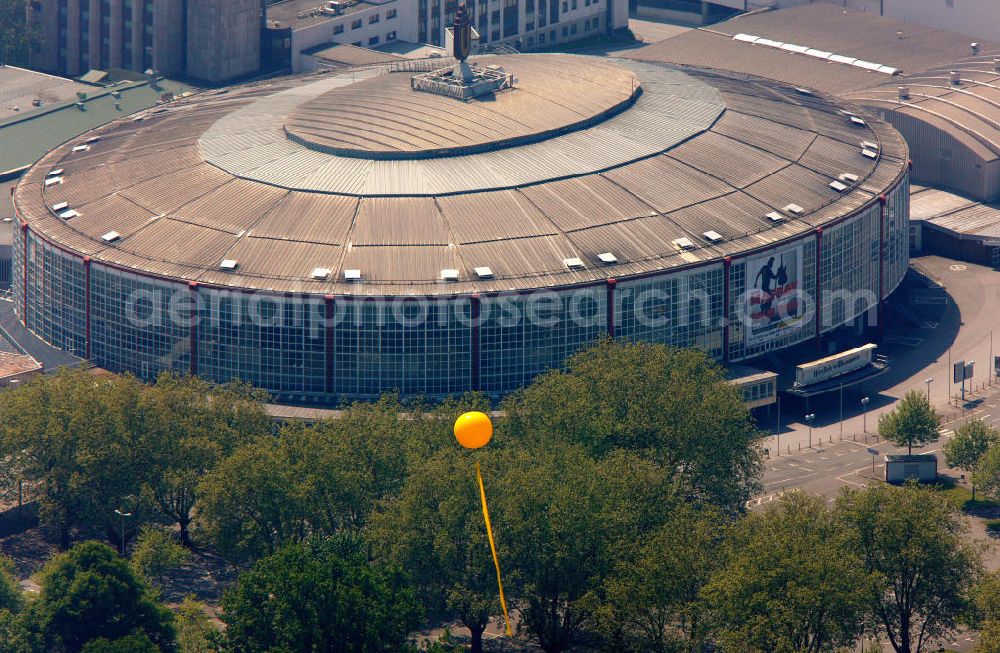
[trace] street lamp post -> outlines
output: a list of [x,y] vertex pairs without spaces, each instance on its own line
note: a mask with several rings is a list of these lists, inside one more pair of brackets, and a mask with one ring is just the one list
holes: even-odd
[[815,418],[815,414],[810,413],[810,414],[805,415],[805,419],[809,426],[809,448],[812,449],[812,423]]
[[863,410],[863,432],[867,434],[867,423],[866,418],[867,406],[870,400],[868,396],[861,398],[861,402]]
[[126,553],[125,519],[132,516],[132,512],[124,512],[119,509],[115,509],[114,513],[121,518],[121,528],[120,532],[121,536],[121,553],[122,557],[125,557]]
[[927,400],[929,404],[930,402],[930,386],[933,381],[934,381],[933,377],[928,377],[930,378],[925,379],[925,381],[927,388]]
[[841,383],[840,388],[839,404],[840,410],[840,438],[843,442],[843,423],[844,419],[843,414],[843,383]]

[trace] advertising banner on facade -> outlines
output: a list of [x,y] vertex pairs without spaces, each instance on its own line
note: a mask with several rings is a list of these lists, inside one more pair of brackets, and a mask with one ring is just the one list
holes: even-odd
[[801,244],[782,250],[772,251],[760,257],[749,260],[746,266],[746,304],[744,308],[746,319],[746,334],[745,341],[748,346],[755,346],[781,337],[803,325],[806,307],[802,293],[803,273],[803,254]]

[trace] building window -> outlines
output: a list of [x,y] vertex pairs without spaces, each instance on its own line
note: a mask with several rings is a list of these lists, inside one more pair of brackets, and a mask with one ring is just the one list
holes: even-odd
[[578,0],[571,0],[571,10],[576,10],[578,6],[577,1]]
[[369,38],[368,43],[369,46],[375,46],[379,44],[380,40],[379,36],[374,36]]
[[351,44],[354,46],[357,47],[363,47],[363,43],[361,41],[357,41]]
[[387,33],[385,38],[386,42],[394,41],[397,38],[396,31],[392,31]]
[[538,35],[538,41],[540,45],[545,44],[546,34],[543,32]]
[[577,33],[577,24],[575,23],[570,26],[570,34],[572,35],[576,35]]
[[338,24],[334,26],[333,34],[335,35],[342,34],[344,31],[344,25],[342,24]]
[[380,20],[380,15],[378,14],[373,14],[369,16],[369,24],[375,24],[379,22]]
[[562,12],[565,13],[568,11],[568,2],[565,0],[563,0],[562,5]]
[[562,37],[564,37],[564,38],[568,36],[568,27],[564,25],[561,29]]
[[386,19],[389,20],[396,18],[397,14],[397,10],[395,9],[391,9],[387,11],[386,15]]
[[529,48],[533,46],[534,44],[534,37],[528,37],[527,40],[527,45]]
[[357,19],[352,22],[351,28],[352,30],[361,28],[362,26],[362,21],[361,19]]
[[527,24],[526,22],[525,30],[526,32],[530,32],[534,30],[535,26],[534,22],[528,22]]

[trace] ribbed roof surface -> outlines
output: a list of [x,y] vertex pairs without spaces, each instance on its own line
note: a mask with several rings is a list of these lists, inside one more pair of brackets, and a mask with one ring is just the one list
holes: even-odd
[[[852,123],[839,103],[768,82],[744,80],[659,64],[627,63],[642,85],[643,95],[630,109],[591,128],[532,144],[473,155],[411,161],[352,160],[364,169],[337,168],[327,154],[328,169],[308,169],[295,161],[301,149],[275,158],[272,125],[299,104],[316,96],[314,84],[343,85],[352,81],[332,76],[290,78],[196,96],[133,120],[119,121],[51,152],[23,178],[15,194],[16,207],[31,229],[67,249],[147,274],[224,286],[291,292],[379,295],[447,294],[572,285],[714,261],[801,235],[872,202],[896,182],[905,169],[908,150],[896,131],[871,116],[863,126]],[[237,119],[249,129],[224,135],[226,151],[205,146],[212,131]],[[805,212],[775,224],[766,215],[794,202]],[[828,185],[844,172],[860,177],[842,193]],[[402,176],[393,164],[430,164],[420,175]],[[66,201],[80,216],[61,220],[50,208]],[[877,161],[861,156],[862,140],[880,144]],[[384,67],[352,72],[359,81],[390,73]],[[360,269],[363,282],[344,282],[343,271]],[[611,251],[620,263],[603,267],[597,255]],[[458,282],[440,282],[443,269],[459,270]],[[60,168],[62,182],[45,186],[46,175]],[[563,260],[580,257],[585,268],[569,270]],[[490,267],[494,278],[480,280],[474,269]],[[687,237],[696,247],[680,251],[674,242]],[[238,261],[235,272],[219,269],[223,259]],[[313,279],[315,268],[331,269],[329,279]],[[581,58],[548,54],[557,65]],[[724,237],[712,244],[703,235],[711,229]],[[100,237],[112,230],[122,236],[111,244]],[[319,192],[317,184],[337,184],[338,191]],[[503,64],[517,75],[517,56]],[[72,150],[97,135],[89,150]],[[337,113],[330,121],[353,119]],[[665,143],[649,152],[649,142]],[[267,182],[265,177],[294,183]]]

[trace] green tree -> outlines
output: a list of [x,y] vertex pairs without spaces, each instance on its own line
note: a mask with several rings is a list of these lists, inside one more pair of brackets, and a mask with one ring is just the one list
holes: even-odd
[[12,559],[4,555],[0,554],[0,610],[6,610],[12,613],[20,612],[24,605],[24,597],[15,574],[15,566]]
[[536,379],[528,388],[509,397],[502,405],[507,414],[500,427],[510,446],[523,447],[556,440],[582,445],[590,455],[599,458],[617,449],[639,451],[651,456],[672,476],[678,492],[689,499],[712,504],[734,514],[741,512],[746,501],[757,493],[761,464],[761,437],[736,388],[725,381],[723,370],[704,353],[693,349],[678,350],[659,345],[605,340],[569,358],[566,371],[554,370]]
[[37,27],[32,21],[27,20],[29,0],[0,0],[0,65],[9,65],[25,67],[30,65],[31,52],[40,39]]
[[5,393],[0,409],[0,455],[6,456],[37,492],[42,523],[57,531],[60,548],[68,548],[73,530],[80,529],[86,534],[101,533],[117,544],[121,539],[121,521],[115,515],[115,508],[123,508],[133,514],[125,523],[127,540],[150,515],[145,504],[137,499],[147,472],[145,456],[138,444],[137,434],[141,432],[139,402],[143,385],[131,377],[98,377],[81,370],[64,370],[55,374],[38,377],[19,389]]
[[971,479],[974,485],[978,487],[987,495],[994,498],[1000,497],[1000,443],[992,443],[977,463]]
[[482,635],[491,618],[501,614],[496,579],[471,460],[455,451],[443,451],[426,461],[409,475],[400,496],[387,502],[386,507],[372,518],[369,534],[381,556],[407,570],[419,592],[425,608],[434,615],[457,619],[470,631],[472,652],[482,652]]
[[223,618],[227,626],[227,650],[236,653],[258,653],[292,651],[324,651],[332,653],[387,653],[404,649],[409,632],[420,624],[420,605],[400,572],[371,564],[351,543],[339,538],[335,540],[314,538],[302,543],[288,544],[273,555],[258,561],[251,570],[241,575],[235,587],[225,593],[223,600]]
[[948,466],[952,468],[957,467],[971,472],[972,490],[972,500],[975,501],[976,483],[976,471],[983,456],[992,445],[1000,440],[1000,433],[994,428],[986,424],[983,420],[976,418],[964,424],[956,429],[954,438],[944,444],[943,449]]
[[923,393],[916,391],[910,391],[903,397],[892,411],[884,414],[879,418],[878,429],[879,436],[898,446],[907,446],[910,455],[914,446],[920,447],[938,441],[941,417],[930,404]]
[[205,605],[195,600],[193,596],[187,595],[176,609],[175,623],[179,653],[216,653],[222,650],[223,637],[221,631],[210,618]]
[[870,579],[840,533],[840,526],[822,498],[797,494],[771,505],[763,512],[750,514],[737,524],[729,535],[724,550],[724,564],[703,591],[711,606],[717,638],[726,651],[783,653],[833,651],[852,645],[858,637],[867,602]]
[[666,522],[646,537],[640,536],[641,543],[636,552],[621,559],[604,585],[605,603],[599,610],[598,629],[606,639],[606,648],[613,651],[630,650],[664,653],[675,651],[700,651],[706,638],[709,624],[705,616],[706,608],[701,597],[702,590],[720,563],[718,552],[724,532],[723,522],[715,512],[681,505],[672,509]]
[[110,547],[94,542],[84,542],[51,559],[39,574],[40,595],[30,606],[28,616],[47,651],[78,652],[89,641],[102,638],[116,640],[138,633],[144,634],[163,651],[174,651],[174,634],[171,612],[156,602],[149,587]]
[[879,484],[860,490],[845,491],[837,500],[836,509],[848,539],[848,546],[861,557],[864,569],[877,580],[869,594],[868,601],[876,624],[897,653],[920,653],[929,642],[953,633],[969,605],[970,592],[975,584],[981,569],[980,555],[975,546],[964,538],[965,525],[957,509],[935,491],[911,483],[901,488]]
[[166,574],[186,563],[190,558],[190,552],[181,545],[176,542],[173,536],[160,527],[146,525],[142,528],[131,554],[131,561],[134,568],[154,585],[159,585]]
[[997,653],[1000,649],[1000,572],[994,571],[984,576],[973,592],[973,611],[971,625],[979,629],[979,639],[973,653]]
[[83,647],[82,653],[161,653],[161,649],[144,633],[140,632],[114,640],[103,638],[92,640]]
[[192,511],[197,500],[197,485],[203,475],[238,446],[250,442],[254,437],[270,433],[272,424],[265,408],[268,394],[236,382],[217,387],[200,378],[165,373],[143,393],[141,404],[143,419],[140,447],[145,453],[149,468],[145,491],[163,514],[179,525],[182,545],[191,546],[189,526],[193,519]]

